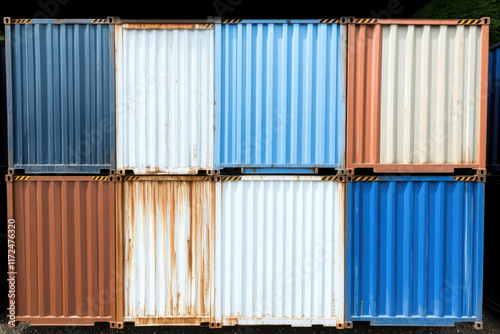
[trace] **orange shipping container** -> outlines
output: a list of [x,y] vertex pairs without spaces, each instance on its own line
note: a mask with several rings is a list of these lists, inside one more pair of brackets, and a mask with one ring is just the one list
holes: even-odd
[[9,222],[15,222],[15,268],[17,272],[15,295],[10,301],[15,300],[16,321],[29,321],[31,325],[92,325],[96,322],[110,322],[114,325],[116,309],[115,302],[115,187],[113,177],[91,176],[25,176],[7,175],[8,214]]

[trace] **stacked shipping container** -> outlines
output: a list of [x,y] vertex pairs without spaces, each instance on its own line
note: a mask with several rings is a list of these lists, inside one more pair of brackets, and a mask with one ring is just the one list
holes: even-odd
[[[482,328],[482,296],[484,189],[486,158],[487,86],[489,17],[478,20],[433,20],[353,19],[348,31],[348,82],[346,167],[353,182],[347,184],[346,255],[346,321],[370,321],[372,325],[452,325],[456,322],[474,322],[476,327]],[[361,175],[368,172],[398,173],[391,176]],[[437,173],[459,173],[472,172],[466,176],[445,176]],[[411,176],[416,173],[429,173],[428,176]]]
[[[41,324],[90,324],[103,320],[120,329],[125,321],[141,325],[199,325],[207,323],[212,327],[255,324],[314,325],[351,327],[353,320],[370,321],[375,325],[449,325],[459,321],[481,322],[483,210],[486,149],[486,90],[488,20],[386,20],[345,18],[338,20],[234,20],[146,21],[111,18],[104,20],[7,20],[7,52],[9,80],[9,217],[18,223],[18,284],[22,285],[16,299],[18,320]],[[74,296],[66,283],[76,272],[86,277]],[[471,176],[432,175],[416,177],[411,173],[454,173],[472,170]],[[38,258],[51,264],[47,271],[32,265]],[[35,173],[66,173],[74,175],[56,177],[28,175]],[[401,172],[409,176],[379,176],[377,172]],[[100,299],[105,291],[113,295],[109,302]],[[32,287],[34,277],[46,283]],[[94,176],[75,176],[79,173],[102,173]],[[55,236],[63,241],[44,244]],[[450,210],[455,200],[461,210]],[[82,308],[82,298],[93,301]],[[241,174],[273,174],[264,176],[249,176]]]

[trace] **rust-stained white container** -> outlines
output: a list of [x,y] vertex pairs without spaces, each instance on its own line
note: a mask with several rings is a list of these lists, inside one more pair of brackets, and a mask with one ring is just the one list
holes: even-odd
[[137,325],[197,325],[210,322],[210,313],[213,308],[213,258],[215,223],[214,200],[215,184],[208,181],[211,177],[185,176],[127,176],[118,186],[118,216],[120,228],[118,232],[119,245],[118,260],[118,290],[123,291],[117,301],[119,322],[133,322]]

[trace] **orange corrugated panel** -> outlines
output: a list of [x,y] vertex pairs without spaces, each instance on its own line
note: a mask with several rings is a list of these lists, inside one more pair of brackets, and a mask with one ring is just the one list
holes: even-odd
[[10,222],[15,221],[15,238],[16,292],[15,297],[16,321],[29,321],[31,325],[92,325],[96,322],[114,322],[116,310],[115,301],[115,200],[113,177],[73,176],[25,176],[7,175],[8,217]]

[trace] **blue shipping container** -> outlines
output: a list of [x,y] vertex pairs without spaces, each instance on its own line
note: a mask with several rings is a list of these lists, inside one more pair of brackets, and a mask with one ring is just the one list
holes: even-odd
[[443,176],[421,177],[378,177],[378,181],[351,182],[347,184],[346,261],[346,321],[370,321],[372,325],[417,325],[452,326],[456,322],[482,322],[483,236],[485,183],[455,181],[455,177]]
[[9,139],[9,168],[24,169],[26,173],[99,173],[103,169],[115,169],[115,108],[114,85],[114,26],[106,23],[106,20],[36,20],[12,20],[11,24],[6,24],[8,113]]
[[345,151],[346,86],[346,25],[320,23],[316,20],[243,20],[236,24],[216,24],[215,40],[216,48],[216,135],[215,162],[216,168],[234,168],[247,167],[246,172],[266,173],[265,168],[279,168],[280,172],[296,172],[287,168],[307,169],[311,172],[314,167],[333,168],[343,168]]
[[488,128],[487,151],[487,170],[500,171],[500,43],[494,45],[490,48],[489,57],[488,89]]

